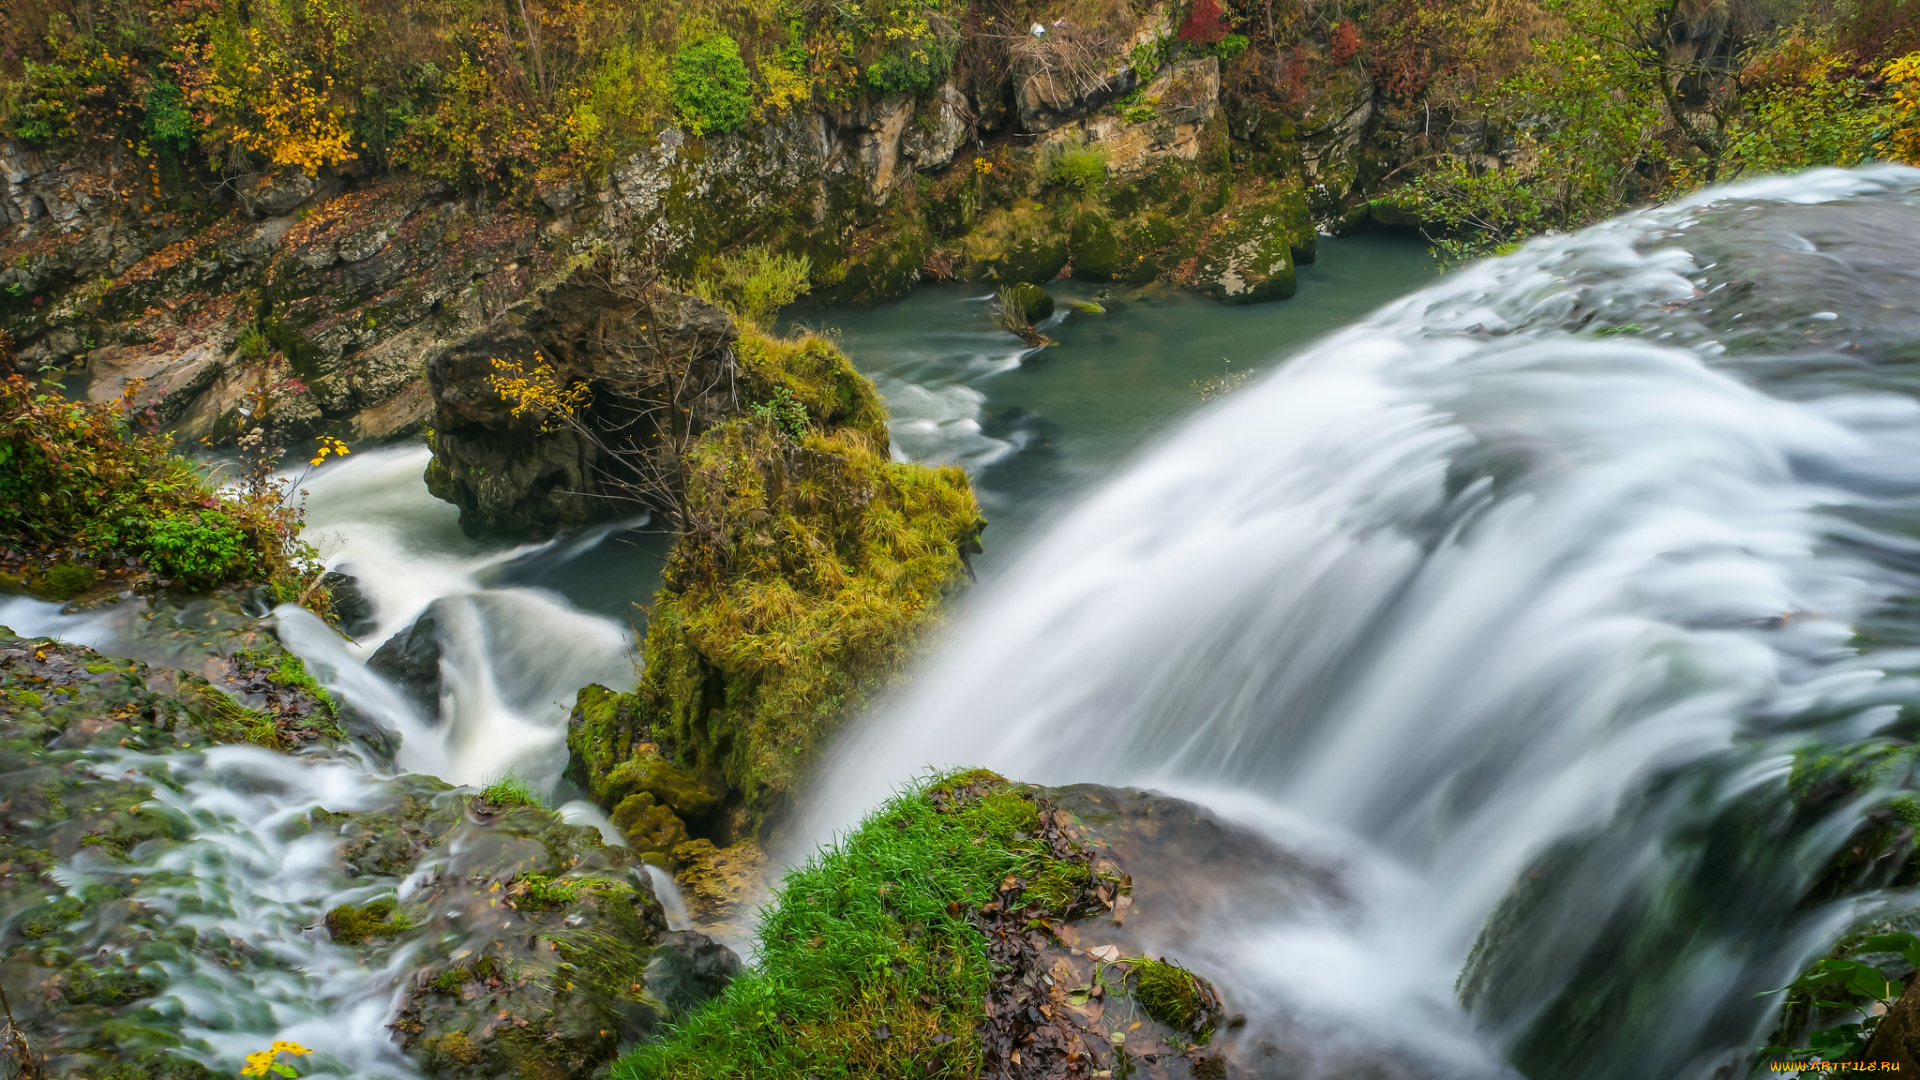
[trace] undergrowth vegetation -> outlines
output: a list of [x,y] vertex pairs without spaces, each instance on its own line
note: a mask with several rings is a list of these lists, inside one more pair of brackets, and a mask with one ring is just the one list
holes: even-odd
[[1379,5],[1353,36],[1355,49],[1388,99],[1421,107],[1429,132],[1439,111],[1444,130],[1457,117],[1474,125],[1440,146],[1388,200],[1420,223],[1445,257],[1455,259],[1499,251],[1535,233],[1579,227],[1626,208],[1740,176],[1883,159],[1920,163],[1920,7],[1869,0],[1828,5],[1735,3],[1696,6],[1672,0],[1543,0],[1537,5],[1491,5],[1484,12],[1420,2]]
[[[99,566],[123,566],[128,559],[177,584],[195,590],[248,579],[276,584],[292,600],[318,569],[311,550],[299,537],[300,515],[285,502],[283,489],[269,485],[223,492],[171,448],[171,439],[155,430],[146,411],[135,408],[137,384],[119,400],[103,403],[70,400],[52,388],[15,374],[0,382],[0,533],[51,559],[58,555]],[[88,571],[76,563],[51,585],[70,596],[92,582],[73,588]]]

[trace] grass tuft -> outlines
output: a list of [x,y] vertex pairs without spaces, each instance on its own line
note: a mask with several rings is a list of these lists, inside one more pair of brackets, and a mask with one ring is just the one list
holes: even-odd
[[481,790],[477,798],[501,809],[522,806],[543,809],[548,809],[545,799],[526,781],[509,772],[486,784]]
[[973,920],[1008,874],[1040,879],[1057,860],[1046,843],[1026,838],[1037,824],[1038,808],[1029,796],[994,774],[978,770],[924,778],[879,808],[844,838],[787,875],[756,936],[757,969],[736,979],[722,996],[671,1030],[665,1042],[634,1050],[613,1066],[615,1080],[687,1080],[722,1076],[747,1080],[809,1076],[893,1076],[960,1077],[974,1075],[983,1057],[980,1036],[992,974],[987,939]]

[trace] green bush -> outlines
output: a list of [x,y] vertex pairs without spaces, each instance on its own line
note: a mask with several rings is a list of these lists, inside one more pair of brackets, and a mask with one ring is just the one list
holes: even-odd
[[734,38],[724,34],[716,34],[681,45],[673,57],[670,75],[672,101],[679,119],[695,136],[735,131],[746,123],[752,104],[752,81]]
[[1247,51],[1250,46],[1250,40],[1244,35],[1233,33],[1228,33],[1209,50],[1224,62],[1234,60]]
[[231,517],[219,510],[205,510],[160,518],[149,525],[147,543],[149,565],[159,573],[190,589],[204,589],[228,581],[246,577],[255,570],[255,549],[245,529]]
[[1084,195],[1095,195],[1105,188],[1108,177],[1108,154],[1105,147],[1074,138],[1050,147],[1047,153],[1044,174],[1046,186]]
[[868,84],[883,93],[926,95],[936,89],[951,71],[957,55],[958,38],[922,23],[913,26],[921,33],[907,33],[865,70]]

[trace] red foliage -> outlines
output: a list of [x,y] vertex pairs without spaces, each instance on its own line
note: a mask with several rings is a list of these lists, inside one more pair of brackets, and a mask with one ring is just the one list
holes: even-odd
[[1351,20],[1342,20],[1333,30],[1330,41],[1330,59],[1337,65],[1345,65],[1363,50],[1363,42],[1356,26]]
[[1226,16],[1217,0],[1194,0],[1191,10],[1178,32],[1179,39],[1201,45],[1211,45],[1220,41],[1231,29]]

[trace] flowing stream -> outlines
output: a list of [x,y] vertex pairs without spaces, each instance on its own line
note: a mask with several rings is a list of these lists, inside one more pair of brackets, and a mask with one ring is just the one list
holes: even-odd
[[[1767,1034],[1770,990],[1885,896],[1819,906],[1800,902],[1853,824],[1858,805],[1815,823],[1795,822],[1787,783],[1795,750],[1913,732],[1915,634],[1899,619],[1919,583],[1920,419],[1911,364],[1920,357],[1920,172],[1892,168],[1764,180],[1618,220],[1462,270],[1303,351],[1276,372],[1181,425],[1087,497],[981,591],[914,686],[845,741],[817,787],[809,836],[822,837],[928,764],[983,764],[1031,781],[1133,783],[1185,795],[1340,867],[1357,902],[1341,912],[1250,916],[1194,930],[1183,951],[1255,1014],[1247,1038],[1317,1043],[1288,1075],[1339,1075],[1351,1049],[1397,1040],[1445,1070],[1481,1073],[1499,1056],[1535,1077],[1709,1076],[1740,1065]],[[1505,914],[1461,976],[1490,912]],[[1475,1004],[1470,1018],[1455,1006],[1456,979]]]
[[[1032,354],[989,325],[979,289],[934,286],[871,313],[818,313],[887,395],[898,454],[970,467],[992,522],[980,584],[926,670],[836,746],[796,834],[817,842],[929,765],[986,764],[1023,780],[1151,785],[1198,801],[1334,868],[1354,902],[1338,910],[1247,913],[1168,943],[1250,1014],[1242,1042],[1292,1045],[1287,1075],[1340,1075],[1353,1047],[1403,1046],[1432,1075],[1702,1076],[1742,1063],[1771,1020],[1764,997],[1847,924],[1899,899],[1867,890],[1847,902],[1801,903],[1870,796],[1814,822],[1794,819],[1786,789],[1795,751],[1897,733],[1916,698],[1917,636],[1899,620],[1920,566],[1920,415],[1906,371],[1920,356],[1920,172],[1887,169],[1767,180],[1548,240],[1434,282],[1419,246],[1380,237],[1327,242],[1293,302],[1233,310],[1163,289],[1108,289],[1102,314],[1065,311],[1048,330],[1062,345]],[[277,612],[281,635],[343,698],[404,734],[398,768],[476,784],[513,771],[563,800],[564,715],[581,684],[630,685],[637,602],[652,594],[664,543],[637,521],[520,548],[469,541],[423,485],[424,447],[359,452],[308,479],[311,537],[369,593],[378,628],[347,643],[295,608]],[[195,897],[132,894],[179,908],[273,960],[252,976],[202,960],[170,969],[160,1011],[202,1060],[231,1072],[241,1054],[282,1036],[328,1047],[321,1076],[411,1076],[383,1028],[401,972],[367,970],[311,928],[327,907],[397,883],[333,880],[277,826],[316,805],[349,810],[383,772],[351,758],[308,763],[238,747],[180,759],[102,761],[103,770],[170,769],[189,778],[168,804],[195,823]],[[441,698],[423,711],[363,665],[369,653],[431,606],[445,627]],[[132,604],[76,617],[14,599],[0,604],[0,623],[170,663]],[[1191,384],[1240,370],[1263,377],[1204,406]],[[1059,282],[1062,299],[1099,299],[1096,287]],[[65,874],[130,873],[77,861]]]

